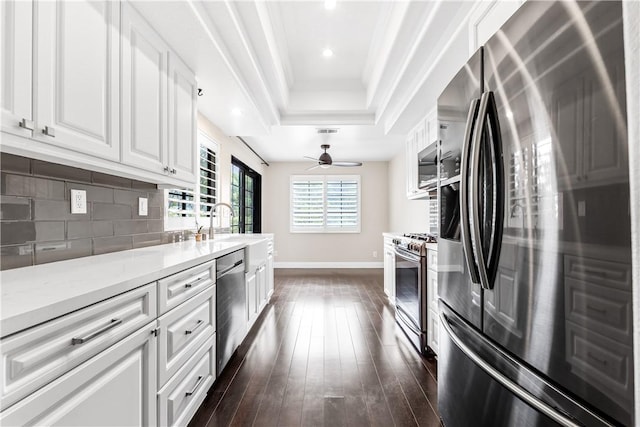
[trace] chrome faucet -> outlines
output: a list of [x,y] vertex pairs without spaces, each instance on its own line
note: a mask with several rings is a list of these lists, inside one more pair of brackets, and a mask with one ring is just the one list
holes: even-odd
[[230,212],[230,216],[233,216],[233,210],[231,205],[227,203],[221,202],[217,202],[219,203],[214,204],[211,210],[210,215],[209,239],[213,239],[214,238],[214,234],[213,221],[215,215],[215,211],[218,206],[225,206],[229,208]]

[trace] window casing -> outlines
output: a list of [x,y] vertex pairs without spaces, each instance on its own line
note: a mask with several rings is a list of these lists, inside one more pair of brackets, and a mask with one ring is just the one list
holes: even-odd
[[290,231],[296,233],[359,233],[361,229],[361,181],[359,175],[293,175],[290,181]]
[[199,162],[198,180],[193,190],[177,189],[165,190],[166,209],[165,214],[165,230],[195,229],[196,222],[202,226],[208,227],[211,208],[217,202],[219,192],[218,157],[219,149],[217,144],[202,132],[198,132]]

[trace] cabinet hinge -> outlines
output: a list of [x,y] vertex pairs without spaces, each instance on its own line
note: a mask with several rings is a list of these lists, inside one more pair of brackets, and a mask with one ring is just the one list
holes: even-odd
[[158,328],[151,330],[151,334],[153,334],[155,338],[156,337],[158,336],[160,331],[159,328]]

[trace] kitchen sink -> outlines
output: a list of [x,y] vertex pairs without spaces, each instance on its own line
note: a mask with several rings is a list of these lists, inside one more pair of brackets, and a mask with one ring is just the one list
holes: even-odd
[[223,234],[219,235],[215,235],[213,241],[218,241],[225,240],[246,243],[245,252],[245,272],[254,271],[261,265],[266,264],[268,249],[269,239],[259,235],[243,234]]

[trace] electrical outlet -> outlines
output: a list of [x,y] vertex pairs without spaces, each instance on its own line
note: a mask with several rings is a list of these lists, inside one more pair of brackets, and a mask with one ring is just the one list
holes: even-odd
[[141,216],[147,216],[148,214],[148,199],[146,198],[142,197],[138,198],[138,215]]
[[71,214],[86,214],[87,210],[86,191],[84,190],[78,190],[70,189],[71,197],[70,195],[71,203]]
[[373,251],[373,257],[376,258],[377,258],[378,254],[378,253],[377,251]]
[[278,256],[278,251],[275,251],[275,249],[273,254],[275,258],[276,257]]

